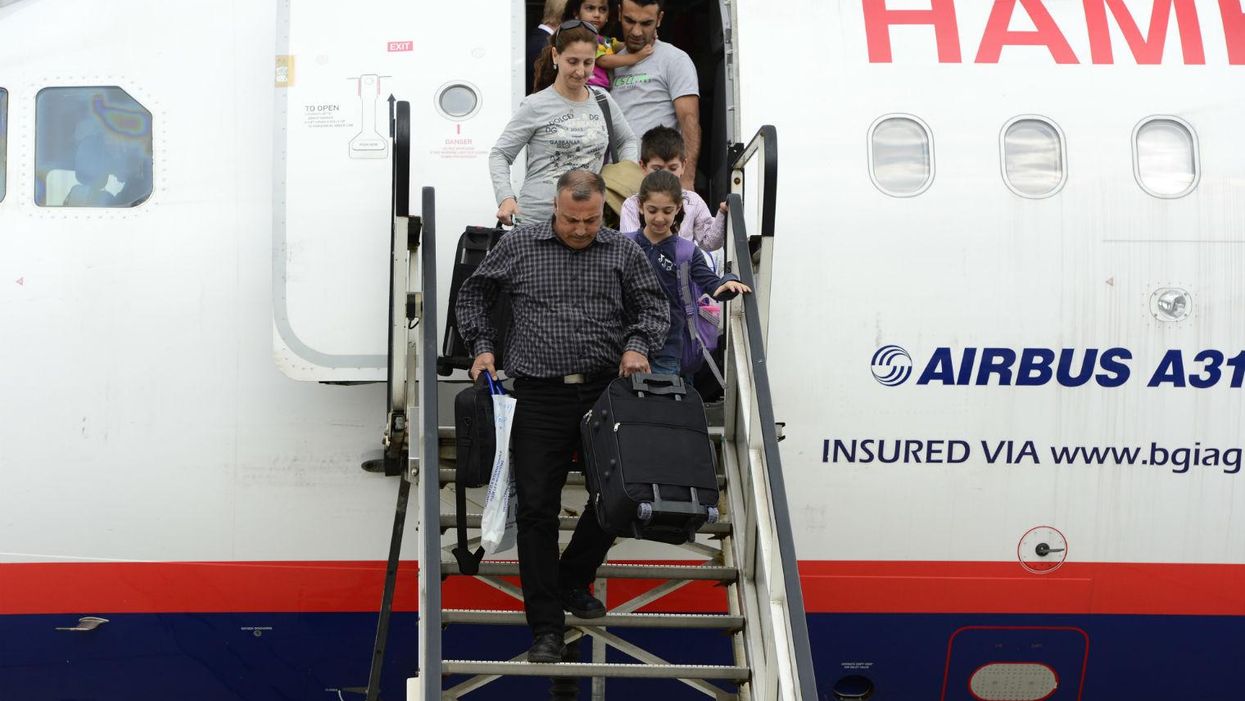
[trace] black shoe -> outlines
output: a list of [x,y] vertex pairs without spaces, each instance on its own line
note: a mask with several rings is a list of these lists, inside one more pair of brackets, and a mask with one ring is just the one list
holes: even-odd
[[605,615],[606,609],[603,603],[591,595],[587,589],[564,590],[561,597],[563,609],[582,619],[592,619],[601,617]]
[[551,681],[550,696],[550,701],[579,701],[579,679],[573,678],[555,678]]
[[557,663],[562,661],[565,650],[563,634],[553,633],[537,635],[527,654],[527,660],[531,663]]
[[[581,679],[576,678],[556,677],[551,679],[550,701],[579,701],[579,688]],[[581,640],[566,644],[566,650],[561,661],[571,663],[580,662]]]

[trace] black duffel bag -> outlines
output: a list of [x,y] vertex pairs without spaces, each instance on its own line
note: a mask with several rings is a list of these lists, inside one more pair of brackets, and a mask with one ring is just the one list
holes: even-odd
[[456,446],[455,491],[457,546],[452,550],[463,574],[472,575],[476,573],[484,552],[480,547],[473,553],[468,546],[466,519],[467,513],[466,490],[487,485],[490,481],[496,446],[495,422],[492,395],[501,391],[500,381],[492,379],[488,372],[481,372],[473,385],[459,392],[455,398],[455,442]]

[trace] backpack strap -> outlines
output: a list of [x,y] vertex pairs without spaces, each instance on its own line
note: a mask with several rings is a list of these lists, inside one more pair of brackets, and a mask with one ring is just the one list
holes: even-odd
[[452,552],[456,559],[462,574],[467,575],[474,575],[478,572],[480,563],[484,555],[483,547],[478,547],[474,553],[470,551],[468,541],[466,520],[467,516],[466,489],[463,479],[464,467],[458,467],[456,471],[455,488],[457,544]]
[[679,239],[676,250],[676,256],[678,265],[677,272],[680,295],[685,315],[689,338],[698,345],[701,355],[719,384],[725,388],[725,382],[723,374],[708,350],[706,341],[701,335],[697,319],[699,315],[699,303],[692,290],[690,276],[691,258],[699,253],[698,247],[685,239]]
[[[462,573],[466,575],[474,575],[478,572],[480,563],[485,553],[483,547],[478,547],[474,553],[469,548],[467,533],[466,475],[470,467],[470,461],[478,450],[478,441],[472,440],[473,449],[471,455],[456,455],[455,482],[455,497],[457,544],[452,551]],[[481,428],[473,425],[470,430],[477,433]],[[491,403],[491,388],[490,393],[485,395]],[[476,412],[473,412],[473,421],[476,417]],[[480,387],[478,377],[476,386]],[[482,375],[488,375],[485,371]]]
[[608,142],[607,151],[608,158],[607,163],[615,163],[619,162],[616,150],[616,143],[611,110],[606,92],[602,90],[590,88],[594,95],[597,103],[603,114],[606,125]]

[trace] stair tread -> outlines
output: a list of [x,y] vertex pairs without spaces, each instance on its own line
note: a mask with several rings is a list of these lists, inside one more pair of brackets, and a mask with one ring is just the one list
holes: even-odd
[[445,660],[441,664],[442,674],[456,674],[559,677],[613,677],[683,679],[714,679],[736,681],[746,681],[750,675],[749,669],[745,667],[718,665],[698,665],[676,664],[654,665],[626,663],[532,663],[520,661]]
[[[567,614],[566,621],[567,626],[648,627],[676,627],[704,629],[741,630],[745,624],[744,617],[721,614],[645,613],[607,613],[603,617],[592,619],[583,619]],[[444,609],[441,616],[442,623],[458,623],[504,625],[522,625],[527,623],[522,611],[502,611],[482,609]]]
[[[455,468],[440,467],[439,472],[439,480],[442,487],[454,484],[455,480]],[[581,472],[573,471],[568,474],[566,482],[566,486],[586,486],[585,475]],[[717,483],[719,490],[724,490],[726,487],[725,475],[718,474],[717,479]]]
[[[729,535],[731,531],[730,521],[722,517],[718,522],[711,524],[705,524],[696,532],[709,535]],[[580,517],[559,517],[559,530],[569,531],[574,530]],[[442,529],[448,530],[456,527],[456,517],[451,514],[441,514],[440,519],[440,525]],[[466,518],[466,528],[480,529],[482,516],[474,513],[469,513]]]
[[[601,578],[633,579],[694,580],[733,582],[738,579],[738,571],[734,568],[716,565],[637,564],[623,564],[605,563],[598,569],[597,576]],[[479,576],[519,576],[518,561],[493,561],[487,560],[480,563]],[[461,575],[456,561],[441,561],[441,571],[443,575]]]

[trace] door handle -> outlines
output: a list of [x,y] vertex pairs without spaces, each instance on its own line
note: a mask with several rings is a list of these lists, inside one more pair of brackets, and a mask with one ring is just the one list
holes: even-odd
[[94,630],[103,624],[109,622],[109,619],[93,616],[87,616],[79,619],[77,625],[73,627],[57,627],[56,630],[61,631],[88,632]]

